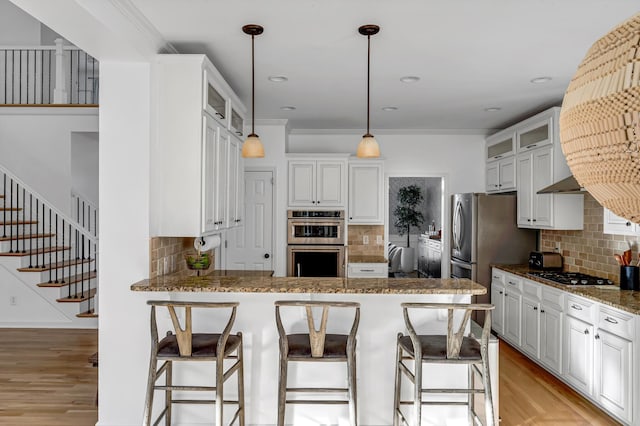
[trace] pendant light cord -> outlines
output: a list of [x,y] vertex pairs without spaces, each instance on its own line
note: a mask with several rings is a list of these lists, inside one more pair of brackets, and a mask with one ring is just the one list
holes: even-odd
[[369,130],[370,122],[370,40],[371,36],[369,35],[367,36],[368,42],[368,46],[367,69],[367,133],[368,136],[370,133],[370,128]]
[[255,133],[255,81],[254,48],[254,37],[256,37],[252,34],[251,36],[252,40],[252,46],[251,50],[252,62],[252,130],[251,134],[254,135]]

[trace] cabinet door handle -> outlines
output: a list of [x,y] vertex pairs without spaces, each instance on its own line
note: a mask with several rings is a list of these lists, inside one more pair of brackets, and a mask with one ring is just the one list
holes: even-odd
[[240,136],[242,136],[243,133],[240,131],[236,131],[235,133]]
[[597,334],[593,337],[597,340],[601,339],[600,338],[599,334]]
[[534,306],[533,309],[535,311],[539,310],[538,309],[538,307]]
[[533,223],[534,222],[538,221],[536,219],[532,219]]
[[527,219],[528,222],[531,222],[531,219]]
[[218,112],[217,112],[214,114],[220,118],[220,119],[224,119],[225,118],[224,115]]
[[509,281],[507,282],[512,285],[517,285],[515,282]]
[[497,159],[502,158],[502,155],[498,155],[494,156],[494,159]]
[[587,329],[585,329],[584,332],[585,335],[588,335],[589,334],[589,330]]
[[376,270],[372,269],[360,269],[360,272],[373,272]]
[[537,144],[533,144],[526,146],[527,149],[529,149],[537,146]]
[[498,279],[501,277],[497,276],[493,276],[494,279]]
[[578,305],[572,304],[571,307],[573,309],[580,311],[582,310],[582,307]]
[[541,313],[545,313],[545,310],[543,309],[540,310]]
[[612,318],[608,316],[605,318],[605,322],[606,321],[613,324],[618,324],[618,321],[613,318]]

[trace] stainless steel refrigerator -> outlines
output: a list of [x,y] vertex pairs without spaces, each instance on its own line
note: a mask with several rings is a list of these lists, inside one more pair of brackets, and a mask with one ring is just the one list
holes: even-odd
[[[538,234],[536,230],[518,228],[516,224],[517,205],[515,195],[490,195],[479,193],[452,194],[451,277],[468,278],[486,287],[487,295],[477,296],[476,303],[490,303],[491,264],[520,264],[527,263],[530,252],[536,250]],[[485,318],[474,318],[478,322],[483,323]]]

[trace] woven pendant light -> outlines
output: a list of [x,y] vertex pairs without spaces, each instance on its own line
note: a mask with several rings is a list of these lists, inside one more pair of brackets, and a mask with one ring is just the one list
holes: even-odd
[[602,205],[616,214],[634,222],[640,222],[640,14],[636,14],[596,42],[587,53],[572,80],[565,94],[560,117],[560,137],[563,150],[570,168],[577,181]]

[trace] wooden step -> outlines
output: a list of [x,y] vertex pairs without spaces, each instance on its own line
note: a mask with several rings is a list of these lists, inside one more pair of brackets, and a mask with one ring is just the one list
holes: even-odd
[[34,238],[32,239],[42,238],[55,237],[55,234],[51,234],[47,233],[45,234],[25,234],[19,233],[12,236],[7,235],[6,237],[0,237],[0,242],[3,241],[9,241],[19,239],[29,239]]
[[5,211],[22,211],[22,208],[8,207],[0,207],[0,212]]
[[69,250],[71,248],[67,246],[59,246],[57,247],[48,247],[36,249],[32,249],[31,251],[27,250],[24,252],[12,252],[14,253],[6,252],[0,252],[0,256],[16,257],[20,257],[32,255],[39,255],[39,254],[52,252]]
[[97,318],[98,316],[98,314],[93,310],[89,311],[88,311],[76,314],[76,317],[81,318]]
[[30,267],[18,268],[17,270],[21,272],[40,272],[47,271],[53,269],[61,268],[70,266],[79,265],[85,263],[90,263],[94,261],[92,257],[91,259],[80,259],[66,260],[61,262],[49,264],[43,266],[37,267],[28,268]]
[[13,221],[8,221],[6,222],[0,221],[0,226],[22,225],[38,224],[37,223],[39,222],[36,220],[15,220]]
[[64,303],[77,303],[85,301],[90,299],[94,297],[97,291],[95,288],[90,290],[86,291],[77,297],[70,297],[57,299],[57,302]]
[[88,280],[93,279],[97,277],[97,273],[94,271],[82,274],[78,274],[73,276],[68,277],[62,282],[60,281],[56,283],[54,282],[51,283],[47,282],[43,282],[36,285],[39,287],[62,287],[66,286],[80,282],[84,280]]

